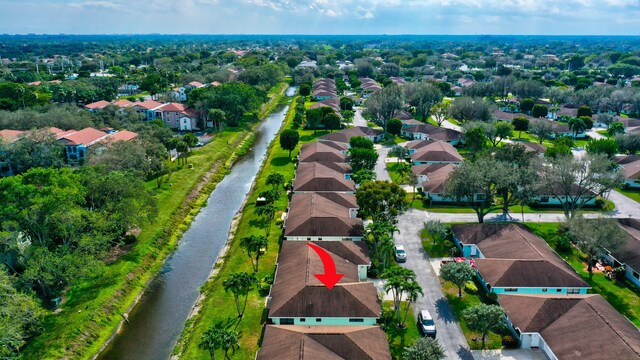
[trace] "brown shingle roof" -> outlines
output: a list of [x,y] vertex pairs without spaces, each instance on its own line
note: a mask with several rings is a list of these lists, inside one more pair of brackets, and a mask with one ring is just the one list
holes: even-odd
[[355,192],[355,182],[345,179],[343,174],[332,169],[324,165],[317,163],[300,163],[297,170],[292,191],[299,192],[303,191],[310,192]]
[[431,124],[425,123],[419,125],[411,126],[404,129],[403,128],[403,132],[412,133],[419,133],[427,135],[431,139],[443,141],[447,141],[458,140],[462,138],[462,133],[455,130],[442,127],[435,126]]
[[631,360],[640,358],[640,334],[635,326],[619,313],[603,298],[599,295],[547,296],[500,295],[498,300],[515,326],[524,332],[539,332],[558,359],[565,359],[598,360],[603,358]]
[[313,274],[324,274],[324,266],[318,255],[305,242],[297,241],[284,241],[278,258],[277,275],[276,280],[271,290],[271,300],[269,304],[269,317],[373,317],[378,318],[381,310],[375,287],[369,282],[359,282],[358,265],[366,265],[370,264],[365,244],[361,242],[343,241],[323,241],[314,243],[328,251],[336,265],[337,273],[344,275],[332,290],[327,289]]
[[318,138],[319,141],[331,141],[343,143],[349,143],[349,140],[353,137],[359,136],[363,137],[368,136],[379,136],[383,134],[383,131],[367,127],[354,127],[345,129],[339,131],[324,135]]
[[357,208],[356,200],[354,195],[333,193],[305,193],[303,194],[294,194],[291,199],[289,211],[285,226],[285,236],[310,237],[322,236],[333,237],[343,237],[362,236],[363,232],[363,224],[361,219],[357,218],[351,218],[349,208]]
[[299,162],[347,162],[347,156],[341,153],[339,149],[324,142],[313,142],[303,144],[299,155]]
[[568,287],[590,288],[590,286],[573,270],[554,261],[539,259],[535,260],[529,259],[499,259],[492,258],[488,259],[475,259],[475,267],[485,281],[493,287]]
[[418,165],[412,167],[412,171],[417,175],[427,175],[428,180],[423,182],[422,186],[425,192],[439,194],[443,192],[445,183],[451,173],[455,170],[456,166],[452,164],[446,164],[438,163],[440,164]]
[[619,219],[620,225],[622,228],[629,236],[626,242],[618,251],[614,252],[614,256],[620,261],[625,263],[636,271],[640,273],[640,220],[636,219]]
[[422,142],[423,146],[417,149],[415,153],[411,155],[412,161],[433,162],[443,162],[462,163],[464,160],[455,148],[450,144],[442,141],[434,140],[426,142]]
[[529,152],[544,153],[545,149],[547,148],[543,145],[538,143],[528,142],[518,142],[515,144],[520,144],[524,146],[526,151]]
[[387,360],[391,358],[385,333],[379,327],[373,326],[292,326],[266,325],[262,348],[257,356],[258,360],[280,359],[285,360],[318,360],[341,359],[377,360]]

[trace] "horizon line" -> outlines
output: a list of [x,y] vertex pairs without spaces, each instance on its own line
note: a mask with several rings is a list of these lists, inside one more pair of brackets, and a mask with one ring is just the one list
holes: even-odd
[[389,37],[412,36],[515,36],[522,37],[526,36],[543,37],[583,36],[588,37],[600,37],[604,36],[619,37],[640,37],[640,34],[507,34],[497,33],[455,34],[436,34],[438,33],[426,34],[409,33],[399,34],[386,34],[382,33],[358,34],[354,33],[326,34],[282,33],[165,33],[151,32],[129,33],[35,33],[6,33],[0,33],[0,36],[115,36],[139,36],[150,35],[173,36],[382,36]]

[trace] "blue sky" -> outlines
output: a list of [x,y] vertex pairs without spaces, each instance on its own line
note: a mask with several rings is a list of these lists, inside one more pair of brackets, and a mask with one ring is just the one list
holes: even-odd
[[640,0],[362,0],[100,0],[0,0],[0,33],[63,33],[86,34],[119,33],[163,33],[172,34],[189,33],[212,34],[470,34],[585,34],[640,35]]

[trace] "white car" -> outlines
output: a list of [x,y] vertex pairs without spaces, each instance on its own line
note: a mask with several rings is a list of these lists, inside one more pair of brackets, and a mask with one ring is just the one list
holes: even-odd
[[432,317],[428,310],[421,310],[418,317],[418,321],[421,331],[424,336],[431,336],[435,338],[436,334],[436,327]]
[[401,263],[406,262],[406,257],[407,259],[406,252],[403,245],[395,245],[395,258],[398,263]]

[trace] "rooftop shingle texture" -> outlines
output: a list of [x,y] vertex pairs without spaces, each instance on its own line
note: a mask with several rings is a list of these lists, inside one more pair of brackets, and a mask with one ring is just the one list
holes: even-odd
[[299,157],[300,162],[347,162],[347,156],[341,153],[342,150],[325,143],[332,143],[330,142],[311,142],[303,145],[300,152]]
[[310,162],[312,163],[300,163],[297,170],[293,188],[294,193],[303,191],[308,192],[355,192],[355,182],[345,179],[343,174],[319,163]]
[[625,232],[629,235],[626,242],[619,250],[614,253],[614,255],[619,261],[623,262],[632,268],[637,272],[640,272],[640,220],[636,219],[619,219],[620,225]]
[[455,130],[442,127],[435,126],[431,124],[421,124],[419,125],[411,126],[403,129],[404,132],[411,133],[419,133],[427,135],[431,139],[443,141],[447,141],[460,140],[462,137],[462,133]]
[[343,143],[349,143],[349,141],[352,137],[361,136],[359,137],[374,136],[378,136],[383,134],[382,130],[378,130],[367,127],[355,127],[344,129],[339,131],[324,135],[318,138],[321,141],[333,141]]
[[536,332],[540,333],[557,358],[562,359],[598,360],[602,358],[628,360],[640,358],[640,333],[636,327],[618,312],[600,295],[592,294],[590,295],[574,295],[558,297],[544,296],[500,295],[499,301],[514,325],[524,332]]
[[377,326],[290,326],[266,325],[262,348],[257,356],[257,360],[269,360],[273,359],[290,360],[313,360],[346,359],[371,360],[387,360],[391,358],[385,333]]
[[413,161],[430,162],[443,162],[462,163],[464,160],[455,147],[454,147],[449,143],[437,140],[432,140],[434,141],[423,142],[423,146],[417,149],[415,153],[410,156]]
[[294,194],[291,201],[289,213],[285,225],[285,236],[322,236],[341,237],[362,236],[363,232],[363,224],[361,219],[357,218],[351,218],[349,212],[349,208],[357,208],[356,200],[354,195],[333,193],[306,193],[302,194]]
[[422,186],[425,192],[440,194],[444,191],[444,185],[450,174],[455,170],[456,166],[452,164],[444,164],[440,163],[438,164],[420,165],[412,167],[413,172],[417,175],[427,175],[428,180],[423,182]]
[[371,262],[365,249],[366,245],[361,242],[337,241],[315,242],[315,244],[323,248],[330,254],[336,265],[337,273],[344,275],[332,290],[327,289],[313,274],[324,274],[324,266],[318,255],[305,242],[293,241],[284,241],[278,259],[278,275],[271,291],[271,301],[269,305],[269,317],[373,317],[378,318],[381,310],[376,290],[372,283],[366,282],[359,282],[358,265],[367,265]]
[[485,281],[493,287],[504,287],[508,288],[513,287],[552,287],[570,287],[589,288],[590,286],[573,270],[554,261],[538,259],[492,259],[475,259],[475,267]]

